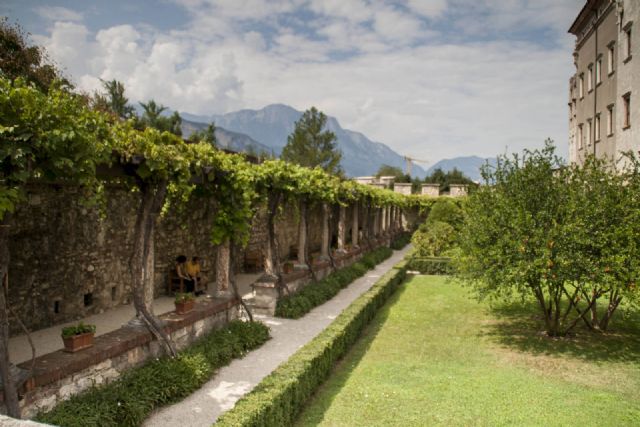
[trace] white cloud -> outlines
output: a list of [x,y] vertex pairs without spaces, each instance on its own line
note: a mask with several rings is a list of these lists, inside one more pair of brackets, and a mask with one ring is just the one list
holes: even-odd
[[[162,32],[150,27],[122,25],[101,29],[94,34],[81,24],[56,22],[48,36],[38,39],[60,63],[66,66],[80,88],[92,91],[100,86],[98,78],[123,80],[131,101],[145,101],[152,98],[174,109],[199,114],[221,113],[242,108],[259,108],[279,101],[303,110],[313,105],[338,118],[342,125],[387,144],[399,152],[433,160],[467,154],[494,155],[508,146],[513,150],[541,145],[547,136],[554,137],[562,148],[566,143],[565,91],[571,70],[571,40],[564,33],[578,7],[565,2],[512,0],[498,3],[486,0],[415,1],[399,4],[359,1],[313,0],[300,7],[301,0],[276,2],[264,0],[226,1],[179,0],[190,11],[191,21],[183,27]],[[467,34],[489,34],[493,31],[534,31],[538,28],[557,33],[555,46],[528,41],[512,41],[507,38],[459,43],[447,34],[434,38],[431,22],[451,14],[458,16],[449,26],[457,26]],[[298,5],[306,14],[290,16]],[[313,21],[305,22],[310,10],[317,14]]]
[[410,9],[422,16],[430,18],[434,18],[440,16],[447,8],[447,0],[408,0],[407,5]]
[[390,8],[383,8],[377,11],[374,16],[374,28],[378,34],[387,39],[395,41],[403,41],[409,43],[420,36],[423,30],[421,21],[412,16],[389,7]]
[[40,16],[48,20],[53,21],[82,21],[83,15],[78,12],[64,7],[54,6],[39,6],[33,10]]

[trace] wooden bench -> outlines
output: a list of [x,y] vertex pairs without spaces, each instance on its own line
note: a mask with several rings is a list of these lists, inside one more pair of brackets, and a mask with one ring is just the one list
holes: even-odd
[[[177,274],[176,269],[172,268],[168,273],[167,290],[167,295],[172,296],[175,290],[178,290],[178,292],[182,293],[186,291],[185,279]],[[207,279],[205,275],[202,275],[196,286],[195,292],[206,291],[207,287]],[[204,273],[205,269],[200,272]]]

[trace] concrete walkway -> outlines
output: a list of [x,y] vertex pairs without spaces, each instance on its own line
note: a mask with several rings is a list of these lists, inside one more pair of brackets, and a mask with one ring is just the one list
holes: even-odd
[[[96,336],[102,335],[120,328],[135,316],[135,310],[132,304],[115,307],[102,313],[89,316],[85,318],[39,330],[30,334],[36,349],[36,357],[59,350],[64,347],[60,336],[63,327],[72,325],[81,321],[86,324],[96,324]],[[19,335],[9,339],[9,347],[10,361],[15,364],[30,360],[32,356],[32,351],[26,335]],[[240,274],[235,277],[240,294],[244,295],[252,292],[251,284],[256,281],[260,274]],[[160,315],[174,310],[173,297],[162,296],[154,300],[154,313]],[[198,299],[207,298],[202,296]]]
[[153,413],[143,425],[148,427],[183,426],[210,426],[224,412],[232,408],[238,399],[253,389],[262,379],[323,330],[348,306],[359,296],[367,290],[385,273],[402,258],[408,248],[395,252],[391,257],[361,278],[355,281],[331,300],[313,310],[301,319],[294,320],[277,318],[266,316],[255,316],[270,327],[272,339],[259,348],[246,355],[243,359],[235,360],[229,365],[220,369],[213,379],[208,382],[200,389],[179,403],[161,409]]

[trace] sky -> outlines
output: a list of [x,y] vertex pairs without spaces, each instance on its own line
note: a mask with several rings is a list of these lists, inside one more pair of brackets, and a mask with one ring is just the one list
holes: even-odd
[[555,141],[562,156],[568,152],[568,80],[573,71],[573,36],[566,33],[585,0],[161,0],[57,1],[3,0],[0,13],[30,32],[32,41],[46,48],[50,56],[80,90],[91,92],[101,88],[100,80],[122,80],[131,102],[155,100],[175,110],[200,115],[220,114],[246,108],[259,109],[272,103],[284,103],[302,111],[313,106],[338,119],[342,127],[362,133],[404,155],[435,162],[443,158],[472,155],[487,157],[541,147],[547,137]]

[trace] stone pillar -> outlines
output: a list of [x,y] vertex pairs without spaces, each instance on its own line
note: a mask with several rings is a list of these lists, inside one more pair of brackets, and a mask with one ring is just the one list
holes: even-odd
[[216,254],[216,292],[219,294],[225,294],[229,292],[230,266],[230,241],[227,239],[218,246]]
[[412,184],[410,183],[395,183],[394,186],[394,192],[401,194],[407,195],[411,195],[412,193]]
[[426,184],[422,184],[421,190],[421,194],[430,197],[439,197],[439,191],[440,185],[436,183],[428,183]]
[[453,197],[461,197],[466,196],[468,192],[468,188],[466,185],[462,184],[450,184],[450,196]]
[[330,240],[329,231],[329,206],[325,203],[322,207],[322,229],[321,252],[321,259],[326,260],[329,258],[329,238]]
[[369,234],[370,220],[369,215],[370,217],[370,209],[367,203],[366,202],[362,204],[363,215],[362,234],[362,238],[368,240],[370,235]]
[[338,249],[337,247],[338,252],[345,252],[346,230],[346,208],[340,204],[339,209],[338,234]]
[[307,268],[307,261],[306,257],[307,249],[307,204],[305,200],[300,200],[299,205],[300,217],[298,235],[297,265],[296,268],[300,268],[302,269]]
[[381,225],[380,230],[381,228],[381,233],[383,234],[387,231],[386,227],[387,221],[387,207],[385,206],[384,205],[381,209]]
[[389,226],[391,233],[395,232],[395,221],[396,207],[391,205],[390,210]]
[[380,208],[375,208],[374,215],[374,229],[373,233],[375,237],[379,236],[380,232]]
[[358,247],[359,241],[358,237],[359,227],[359,205],[356,201],[353,205],[353,209],[352,230],[352,245],[354,248]]

